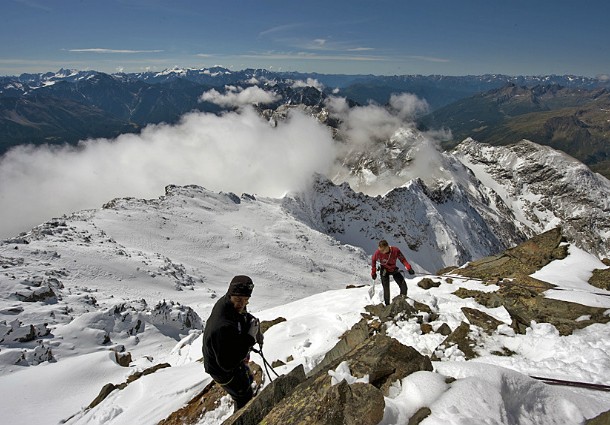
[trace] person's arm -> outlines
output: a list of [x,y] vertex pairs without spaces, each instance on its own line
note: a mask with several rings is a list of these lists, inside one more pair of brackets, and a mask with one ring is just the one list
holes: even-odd
[[254,338],[246,333],[244,334],[239,334],[236,329],[231,326],[225,326],[216,331],[212,336],[212,343],[217,363],[225,372],[230,372],[238,367],[248,355],[250,349],[255,343]]
[[406,258],[402,253],[399,248],[395,248],[397,249],[397,257],[405,267],[409,274],[414,274],[414,272],[411,265],[409,263]]

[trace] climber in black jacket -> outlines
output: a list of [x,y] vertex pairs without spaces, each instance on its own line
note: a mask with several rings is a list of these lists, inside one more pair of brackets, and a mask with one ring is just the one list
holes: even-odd
[[248,366],[250,349],[257,343],[262,344],[263,339],[258,319],[247,312],[246,308],[254,286],[252,281],[248,276],[238,275],[232,279],[227,293],[217,301],[205,326],[203,342],[203,355],[205,371],[219,384],[225,389],[235,402],[235,410],[242,408],[253,396],[252,384],[253,376]]

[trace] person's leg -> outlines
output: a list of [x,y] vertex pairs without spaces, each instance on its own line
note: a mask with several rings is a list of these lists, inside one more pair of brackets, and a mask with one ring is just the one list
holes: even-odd
[[389,275],[387,271],[383,270],[381,272],[380,279],[382,284],[383,290],[384,302],[386,306],[390,304],[390,296],[389,279]]
[[397,271],[393,273],[393,277],[395,281],[398,285],[400,289],[400,294],[403,295],[407,296],[407,287],[404,276],[398,271]]
[[250,369],[245,365],[239,367],[230,382],[221,386],[231,396],[235,403],[235,411],[239,410],[249,402],[253,397],[253,393],[251,385],[253,380]]

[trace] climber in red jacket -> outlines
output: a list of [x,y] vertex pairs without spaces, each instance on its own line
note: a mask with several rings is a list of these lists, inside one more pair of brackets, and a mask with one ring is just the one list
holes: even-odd
[[380,265],[379,268],[384,294],[384,299],[385,305],[390,305],[389,277],[392,276],[394,280],[398,285],[400,289],[400,294],[406,296],[407,292],[407,286],[404,278],[396,264],[397,260],[401,261],[411,276],[415,272],[398,247],[389,246],[387,240],[380,240],[378,244],[378,248],[372,257],[372,268],[371,277],[375,280],[377,276],[377,261]]

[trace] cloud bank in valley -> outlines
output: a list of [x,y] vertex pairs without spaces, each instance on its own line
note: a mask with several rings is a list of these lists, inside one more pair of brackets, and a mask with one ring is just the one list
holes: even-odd
[[[214,191],[255,194],[260,196],[281,197],[287,192],[305,188],[315,172],[347,181],[356,189],[372,195],[382,194],[414,177],[431,178],[436,170],[442,169],[442,159],[434,137],[415,132],[413,118],[429,110],[426,102],[410,94],[394,95],[387,106],[371,105],[350,107],[344,98],[329,97],[326,105],[331,115],[339,120],[341,137],[350,143],[339,144],[333,139],[330,129],[299,110],[293,110],[288,119],[273,127],[249,105],[270,103],[278,100],[278,95],[256,86],[245,88],[226,85],[224,94],[212,89],[202,95],[200,100],[238,109],[220,115],[201,113],[186,114],[177,125],[149,125],[139,134],[124,134],[113,140],[103,139],[83,141],[77,146],[19,146],[0,158],[0,238],[11,237],[51,218],[82,209],[96,208],[116,197],[154,198],[162,194],[164,186],[195,184]],[[406,145],[414,159],[409,167],[398,174],[376,176],[364,186],[344,168],[338,172],[337,167],[349,150],[372,152],[380,149],[385,141],[398,137],[404,129],[412,129],[415,136]],[[317,80],[309,80],[301,86],[318,86]]]
[[388,141],[407,151],[411,160],[408,165],[398,170],[390,170],[382,175],[375,175],[364,169],[361,175],[354,175],[344,168],[333,169],[335,179],[346,181],[356,190],[375,196],[382,195],[414,178],[420,178],[428,184],[433,184],[438,179],[450,178],[443,165],[445,161],[440,149],[439,140],[450,137],[450,133],[441,132],[431,132],[423,133],[415,129],[415,118],[429,112],[429,103],[412,94],[405,93],[391,96],[388,105],[371,104],[360,106],[350,107],[344,97],[329,97],[326,105],[332,115],[340,121],[340,136],[349,142],[342,145],[338,153],[340,159],[364,151],[370,159],[378,155],[379,160],[387,159],[382,156],[392,156],[385,145]]
[[277,94],[264,90],[257,86],[253,86],[245,88],[233,86],[225,86],[225,93],[221,93],[215,89],[204,92],[200,98],[201,101],[207,101],[223,107],[240,107],[253,104],[268,104],[278,100],[281,98]]
[[215,191],[256,194],[260,196],[281,197],[285,192],[301,189],[315,172],[326,174],[336,155],[330,131],[313,118],[295,111],[288,120],[275,127],[271,126],[249,106],[220,116],[202,113],[186,114],[178,125],[150,125],[139,134],[124,134],[113,140],[101,139],[82,142],[78,147],[43,147],[19,146],[0,158],[0,237],[11,237],[51,218],[78,210],[98,207],[111,199],[124,196],[153,198],[163,194],[164,187],[169,184],[196,184]]

